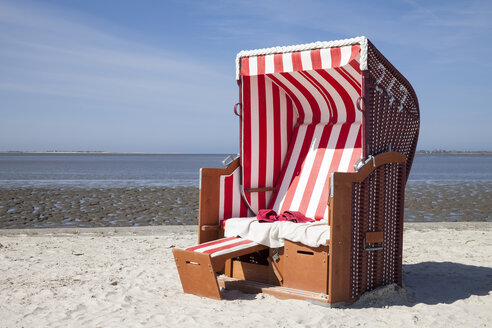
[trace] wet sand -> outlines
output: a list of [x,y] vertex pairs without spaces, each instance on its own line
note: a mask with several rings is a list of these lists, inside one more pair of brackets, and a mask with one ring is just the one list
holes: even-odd
[[[149,187],[145,188],[94,188],[90,189],[60,188],[24,188],[0,189],[0,229],[24,228],[89,227],[157,226],[164,225],[190,225],[197,224],[198,210],[198,188],[190,187],[167,188],[163,187]],[[431,183],[410,181],[406,187],[405,218],[406,222],[481,221],[492,221],[490,206],[492,202],[492,182],[449,182]]]
[[488,181],[438,182],[423,182],[409,181],[406,188],[405,207],[405,221],[410,222],[442,222],[473,221],[477,222],[484,221],[492,222],[492,181]]
[[198,212],[198,188],[190,187],[167,188],[163,187],[157,188],[106,188],[94,189],[36,188],[0,189],[0,228],[26,228],[85,227],[155,226],[164,225],[190,225],[197,224]]

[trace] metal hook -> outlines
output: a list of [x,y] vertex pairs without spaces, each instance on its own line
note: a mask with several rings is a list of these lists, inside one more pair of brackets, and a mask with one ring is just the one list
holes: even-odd
[[[239,102],[235,104],[234,107],[234,111],[235,115],[238,115],[236,116],[241,117],[242,108],[241,103],[239,103]],[[240,108],[241,112],[238,113],[237,108],[238,110],[238,106]]]
[[358,98],[356,102],[356,106],[357,108],[360,112],[364,112],[365,110],[365,101],[363,97],[362,96],[358,97]]

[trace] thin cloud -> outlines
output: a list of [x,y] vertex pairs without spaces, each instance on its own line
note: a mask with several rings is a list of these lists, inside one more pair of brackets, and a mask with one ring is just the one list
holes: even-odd
[[189,90],[203,94],[211,91],[209,87],[203,86],[204,75],[210,80],[221,80],[227,78],[216,69],[195,60],[184,54],[140,44],[105,32],[90,26],[90,22],[85,22],[84,17],[65,12],[61,14],[59,9],[51,11],[35,6],[20,6],[10,3],[2,3],[0,7],[1,41],[0,57],[1,67],[0,88],[32,93],[42,93],[104,100],[118,92],[128,100],[137,101],[144,89],[147,94],[185,96]]
[[[465,2],[386,1],[329,2],[312,0],[300,1],[174,1],[149,5],[146,10],[155,10],[148,16],[141,16],[130,28],[120,16],[131,15],[138,4],[116,7],[114,16],[105,20],[75,11],[79,5],[51,5],[45,2],[15,1],[0,1],[0,115],[4,124],[0,132],[0,149],[32,149],[34,144],[39,149],[50,149],[67,147],[114,150],[159,151],[183,150],[188,151],[235,151],[237,147],[237,118],[232,114],[231,105],[237,101],[237,87],[234,80],[234,56],[240,50],[345,38],[365,34],[412,83],[417,91],[422,109],[422,144],[429,148],[445,148],[458,142],[475,146],[480,139],[480,148],[487,148],[484,139],[474,131],[489,131],[486,125],[490,120],[490,106],[482,96],[492,87],[489,80],[492,64],[485,59],[492,51],[492,8],[492,3],[484,1]],[[475,126],[462,139],[441,127],[443,117],[460,125]],[[154,12],[165,13],[170,20],[161,20]],[[465,108],[468,114],[474,109],[479,115],[462,115]],[[82,6],[90,12],[96,8],[89,4]],[[161,33],[173,30],[163,37]],[[476,117],[484,118],[476,123]]]
[[[320,41],[364,35],[378,42],[414,47],[435,53],[446,51],[458,51],[467,43],[481,40],[491,40],[490,31],[492,27],[492,3],[488,1],[462,2],[446,2],[445,7],[442,3],[424,2],[409,0],[397,2],[331,2],[311,0],[300,1],[255,1],[241,2],[231,5],[231,1],[220,1],[200,6],[196,11],[206,11],[215,17],[209,23],[209,27],[215,27],[220,35],[239,36],[256,38],[263,33],[269,36],[274,33],[275,39],[298,40],[302,42]],[[490,50],[489,41],[485,48]]]

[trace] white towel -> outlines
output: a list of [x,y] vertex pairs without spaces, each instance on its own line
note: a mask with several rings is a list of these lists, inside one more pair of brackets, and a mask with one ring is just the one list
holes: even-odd
[[224,236],[229,237],[239,236],[243,238],[251,240],[263,245],[273,248],[283,247],[285,239],[295,242],[299,242],[310,247],[318,247],[322,245],[326,245],[330,237],[330,227],[325,220],[317,221],[309,223],[296,223],[288,221],[265,222],[263,223],[258,222],[256,217],[248,217],[246,218],[231,218],[226,221]]

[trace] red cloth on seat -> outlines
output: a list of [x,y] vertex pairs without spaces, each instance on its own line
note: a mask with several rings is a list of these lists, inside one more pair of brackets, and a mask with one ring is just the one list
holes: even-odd
[[268,209],[258,210],[257,218],[260,223],[263,222],[287,221],[298,223],[303,223],[312,222],[315,220],[308,218],[300,212],[296,211],[284,211],[281,215],[277,215],[277,213],[273,210]]
[[282,215],[280,216],[279,221],[290,221],[298,223],[302,223],[313,222],[314,220],[310,218],[308,218],[300,212],[296,211],[284,211]]
[[257,216],[257,220],[260,222],[272,222],[280,220],[277,214],[274,210],[266,209],[261,209],[263,210],[259,210]]

